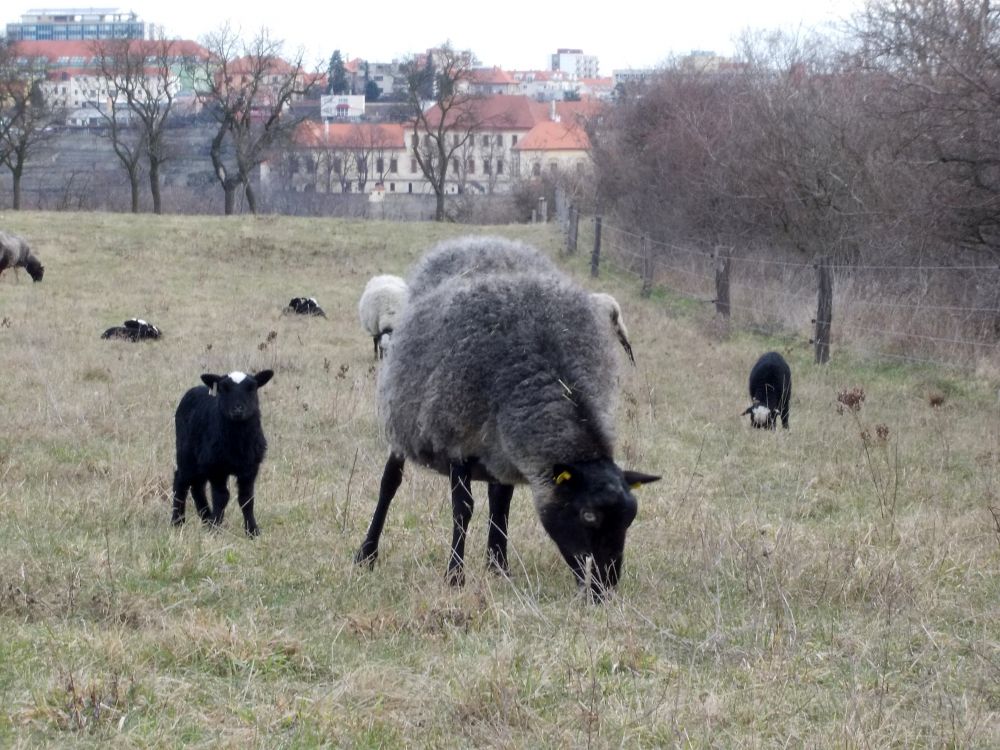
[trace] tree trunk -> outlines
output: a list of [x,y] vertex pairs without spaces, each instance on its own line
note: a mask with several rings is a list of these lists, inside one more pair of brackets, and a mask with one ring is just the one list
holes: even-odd
[[131,212],[136,215],[140,210],[140,186],[139,173],[137,169],[134,169],[129,172],[129,177],[131,197]]
[[225,194],[224,214],[228,216],[234,214],[235,204],[235,196],[236,184],[230,184],[228,181],[223,183],[223,187]]
[[160,160],[150,155],[149,162],[149,180],[151,193],[153,204],[153,212],[156,214],[162,214],[162,205],[161,190],[159,172]]
[[436,206],[435,221],[442,222],[445,220],[445,195],[443,190],[436,191]]
[[12,170],[12,188],[13,192],[12,201],[12,210],[21,210],[21,180],[23,169],[19,162]]
[[244,181],[244,191],[247,201],[248,208],[253,215],[257,215],[257,206],[256,195],[249,180]]

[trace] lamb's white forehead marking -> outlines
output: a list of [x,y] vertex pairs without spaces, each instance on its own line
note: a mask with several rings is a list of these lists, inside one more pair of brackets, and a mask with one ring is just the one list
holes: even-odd
[[765,423],[769,415],[769,410],[766,406],[758,405],[752,409],[751,415],[755,424],[760,424]]
[[314,304],[318,304],[316,299],[311,297],[307,299],[311,302]]
[[228,376],[234,383],[238,384],[242,382],[247,377],[246,373],[239,371],[232,371]]

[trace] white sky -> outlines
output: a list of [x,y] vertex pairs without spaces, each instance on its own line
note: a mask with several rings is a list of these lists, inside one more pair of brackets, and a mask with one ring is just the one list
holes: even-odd
[[611,0],[601,3],[567,0],[473,0],[461,3],[438,0],[387,0],[379,2],[258,0],[132,0],[126,4],[70,1],[44,3],[6,0],[0,18],[3,23],[18,21],[29,8],[101,7],[134,10],[144,21],[161,24],[168,35],[197,40],[228,20],[248,37],[264,26],[285,43],[286,54],[302,48],[308,61],[327,61],[334,49],[340,49],[345,58],[361,57],[370,61],[388,61],[450,41],[457,49],[471,49],[483,65],[497,65],[506,69],[545,69],[557,47],[577,48],[599,58],[601,75],[610,76],[614,68],[655,66],[672,54],[685,54],[695,49],[730,54],[734,40],[744,29],[805,29],[844,19],[864,0],[768,0],[760,3],[735,0]]

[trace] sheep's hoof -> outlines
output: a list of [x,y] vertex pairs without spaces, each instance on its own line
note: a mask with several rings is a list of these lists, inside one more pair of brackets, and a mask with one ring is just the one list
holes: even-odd
[[171,525],[177,527],[183,525],[185,521],[185,517],[182,515],[174,515],[171,519]]
[[509,565],[506,559],[495,554],[491,553],[488,555],[487,568],[490,572],[505,578],[510,578],[510,572]]
[[246,533],[248,537],[253,538],[259,537],[261,532],[259,527],[255,525],[255,526],[246,528]]
[[464,566],[456,566],[449,568],[446,574],[446,580],[449,585],[456,587],[464,586],[465,582]]
[[354,560],[355,564],[360,565],[367,565],[368,569],[373,569],[378,556],[378,551],[377,547],[369,547],[367,543],[362,545],[362,546],[355,555]]

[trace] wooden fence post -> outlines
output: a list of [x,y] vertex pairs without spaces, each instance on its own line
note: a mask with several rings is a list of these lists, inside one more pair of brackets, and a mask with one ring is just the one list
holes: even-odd
[[641,297],[646,298],[650,297],[652,290],[654,267],[653,260],[651,255],[650,243],[647,234],[642,234],[640,241],[640,253],[642,264],[642,284],[640,292]]
[[570,219],[570,244],[569,251],[571,254],[575,254],[577,250],[578,232],[580,216],[579,208],[574,207]]
[[602,217],[598,215],[595,218],[595,231],[594,244],[591,261],[591,276],[597,279],[599,272],[601,240]]
[[730,274],[731,260],[729,254],[720,247],[716,249],[714,256],[715,262],[716,312],[728,320],[731,313],[730,290]]
[[828,362],[830,357],[830,337],[832,318],[833,296],[833,278],[829,256],[822,257],[816,266],[818,277],[818,307],[815,322],[815,363],[822,364]]

